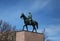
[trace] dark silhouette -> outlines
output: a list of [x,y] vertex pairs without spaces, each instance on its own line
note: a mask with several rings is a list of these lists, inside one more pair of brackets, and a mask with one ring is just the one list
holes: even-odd
[[29,14],[28,17],[30,23],[31,25],[32,20],[32,16],[31,12],[27,13]]
[[[35,21],[34,20],[30,21],[29,22],[29,18],[27,18],[24,14],[23,12],[20,17],[21,18],[25,19],[24,20],[24,24],[25,24],[23,27],[23,31],[24,29],[25,25],[28,32],[28,28],[27,25],[32,25],[33,27],[32,33],[35,29],[36,33],[38,28],[38,23]],[[30,24],[30,22],[31,22],[31,23]]]

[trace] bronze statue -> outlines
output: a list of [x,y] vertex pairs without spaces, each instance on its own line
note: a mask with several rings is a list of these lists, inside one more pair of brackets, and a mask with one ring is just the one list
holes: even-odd
[[[24,20],[24,24],[25,24],[23,27],[23,31],[24,29],[25,25],[28,32],[28,28],[27,25],[32,25],[33,27],[32,33],[35,29],[36,33],[38,28],[38,23],[36,21],[32,20],[32,14],[30,18],[30,16],[27,18],[24,14],[23,12],[20,17],[21,18],[25,19]],[[30,11],[29,14],[31,14]]]
[[27,13],[29,14],[28,17],[30,23],[31,25],[32,20],[32,16],[31,12]]

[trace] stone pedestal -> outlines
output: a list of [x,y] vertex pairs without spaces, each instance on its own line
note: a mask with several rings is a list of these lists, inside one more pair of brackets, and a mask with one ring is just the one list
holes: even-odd
[[25,31],[20,31],[22,32],[16,32],[16,41],[43,41],[44,40],[44,36],[43,33],[38,33]]

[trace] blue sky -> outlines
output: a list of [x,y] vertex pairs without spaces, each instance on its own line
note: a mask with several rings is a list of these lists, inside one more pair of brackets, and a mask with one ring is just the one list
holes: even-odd
[[[28,16],[28,12],[31,12],[34,20],[35,20],[39,23],[39,27],[38,32],[42,32],[44,28],[46,29],[46,33],[48,37],[48,39],[50,39],[54,41],[59,41],[60,39],[60,0],[0,0],[0,19],[2,19],[2,20],[7,22],[11,24],[13,27],[15,24],[18,29],[22,29],[22,28],[24,24],[23,20],[20,18],[21,13],[24,12],[25,15]],[[27,27],[32,27],[30,28],[28,29],[31,30],[33,29],[31,28],[33,27],[29,26]]]

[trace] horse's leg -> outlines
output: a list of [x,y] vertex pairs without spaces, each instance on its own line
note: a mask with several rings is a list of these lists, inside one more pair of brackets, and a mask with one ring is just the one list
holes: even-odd
[[35,25],[34,28],[35,32],[37,32],[36,27],[35,29]]
[[[34,28],[35,30],[35,32],[37,32],[36,28]],[[34,25],[34,27],[35,27],[35,26]]]
[[35,28],[36,33],[38,28],[38,23],[36,21]]
[[24,30],[25,25],[24,25],[22,30]]
[[28,28],[26,24],[26,28],[28,32]]
[[37,31],[34,25],[33,28],[32,32],[35,30],[36,33]]
[[33,28],[32,33],[34,30],[34,25]]

